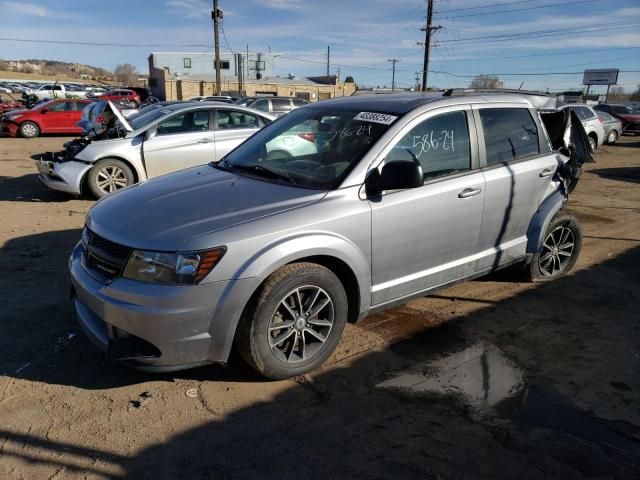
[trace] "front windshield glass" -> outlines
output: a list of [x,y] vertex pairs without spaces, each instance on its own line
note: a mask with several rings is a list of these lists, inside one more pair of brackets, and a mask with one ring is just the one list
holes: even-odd
[[172,110],[168,108],[162,108],[158,109],[152,109],[151,111],[137,115],[133,118],[128,120],[133,130],[137,130],[154,121],[172,112]]
[[319,107],[297,109],[264,128],[224,158],[219,167],[239,173],[307,188],[326,189],[336,188],[349,172],[360,160],[396,119],[397,115],[338,108],[329,105],[323,108]]
[[633,110],[629,107],[620,105],[621,106],[613,106],[611,107],[613,112],[619,114],[633,114]]

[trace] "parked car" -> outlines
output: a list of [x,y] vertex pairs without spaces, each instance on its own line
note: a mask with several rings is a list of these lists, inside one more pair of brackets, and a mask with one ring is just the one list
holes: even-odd
[[89,100],[75,99],[58,99],[37,104],[34,108],[27,110],[15,110],[5,113],[0,118],[1,131],[13,137],[21,136],[25,138],[33,138],[42,134],[55,133],[80,134],[82,130],[77,124],[81,117],[82,111],[90,102]]
[[251,96],[242,96],[233,101],[234,104],[242,106],[247,106],[254,101],[260,98],[264,98],[265,97]]
[[[346,322],[354,322],[374,312],[515,263],[524,263],[531,279],[542,281],[558,279],[572,269],[580,252],[582,236],[578,220],[562,210],[586,160],[592,156],[584,129],[575,113],[558,110],[554,97],[498,94],[442,97],[414,94],[338,98],[299,108],[262,129],[220,161],[157,178],[101,199],[89,211],[83,233],[70,258],[73,303],[82,329],[108,357],[148,370],[171,370],[227,360],[233,346],[252,367],[270,379],[298,376],[322,364],[336,348]],[[311,127],[323,138],[315,153],[268,159],[269,143]]]
[[0,85],[0,93],[6,93],[8,94],[13,93],[12,89],[8,86],[2,85]]
[[132,90],[122,89],[116,89],[107,91],[101,94],[96,97],[98,100],[102,101],[123,102],[121,101],[133,102],[137,105],[141,103],[140,97],[136,92]]
[[309,104],[306,100],[294,97],[261,97],[247,104],[248,107],[252,108],[273,114],[277,116],[281,116],[297,108]]
[[66,98],[68,95],[80,98],[85,98],[87,93],[80,91],[67,91],[65,85],[57,83],[53,84],[43,84],[34,89],[27,89],[23,94],[30,95],[34,95],[41,100],[45,99]]
[[605,112],[620,120],[622,124],[622,134],[636,134],[640,133],[640,114],[634,113],[632,108],[624,105],[612,104],[598,104],[593,108],[596,110]]
[[138,87],[127,87],[127,89],[137,93],[140,101],[139,103],[144,103],[152,96],[150,90],[146,88]]
[[603,126],[596,113],[591,107],[583,104],[570,104],[565,107],[576,113],[582,122],[584,128],[588,135],[591,148],[595,151],[600,146],[604,143],[605,138],[605,132]]
[[622,123],[616,118],[603,111],[598,111],[597,114],[603,126],[604,130],[605,139],[605,143],[612,144],[616,142],[622,130]]
[[[178,170],[219,160],[266,124],[272,121],[274,117],[251,109],[222,104],[192,102],[170,105],[137,116],[129,122],[112,102],[108,102],[110,109],[106,112],[118,122],[110,128],[98,128],[98,134],[69,147],[64,155],[53,155],[36,163],[42,182],[50,188],[79,195],[85,188],[97,198],[138,182]],[[92,119],[98,119],[108,103],[101,102],[87,115]],[[97,129],[91,122],[83,121],[85,131],[90,132]],[[291,148],[297,144],[291,141]]]

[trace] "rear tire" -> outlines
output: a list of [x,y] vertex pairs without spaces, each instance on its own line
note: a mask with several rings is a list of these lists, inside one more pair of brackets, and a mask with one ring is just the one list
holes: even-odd
[[108,194],[131,185],[135,182],[134,176],[129,166],[125,163],[116,159],[103,159],[96,163],[93,168],[89,171],[87,178],[89,189],[96,198],[101,198]]
[[528,275],[530,280],[536,282],[551,281],[566,275],[574,266],[581,251],[582,237],[581,226],[576,218],[566,213],[558,212],[551,221],[546,231],[541,252],[534,254],[528,267]]
[[301,375],[318,367],[329,357],[339,343],[348,316],[348,305],[345,290],[335,274],[321,265],[310,263],[296,263],[283,266],[267,278],[243,313],[236,335],[235,346],[246,362],[263,376],[274,379],[284,379]]
[[26,122],[21,123],[19,129],[20,127],[20,133],[22,137],[27,138],[35,138],[39,136],[40,132],[40,128],[36,123],[28,121],[24,121]]
[[618,137],[618,135],[617,131],[613,130],[608,134],[606,143],[609,144],[613,144],[617,141]]

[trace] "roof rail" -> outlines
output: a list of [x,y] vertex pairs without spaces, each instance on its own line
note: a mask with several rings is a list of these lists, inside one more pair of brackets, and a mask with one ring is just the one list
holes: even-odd
[[513,94],[532,95],[550,97],[555,97],[555,95],[549,93],[537,91],[532,91],[512,89],[492,89],[456,88],[446,90],[442,95],[446,97],[485,94]]

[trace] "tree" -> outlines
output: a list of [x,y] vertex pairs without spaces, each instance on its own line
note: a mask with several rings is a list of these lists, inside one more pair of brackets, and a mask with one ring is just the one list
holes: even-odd
[[347,76],[344,81],[344,83],[355,83],[354,78],[351,76]]
[[612,86],[609,91],[609,94],[606,100],[610,103],[621,103],[625,102],[629,99],[629,95],[624,92],[624,88],[620,86]]
[[491,75],[478,75],[472,79],[470,84],[470,88],[481,89],[495,89],[500,88],[501,84],[500,80],[497,76]]
[[630,100],[635,101],[640,100],[640,84],[639,85],[638,83],[637,88],[632,94],[631,93]]
[[136,82],[138,75],[135,66],[128,64],[118,64],[114,71],[114,78],[120,83],[126,86],[134,86]]

